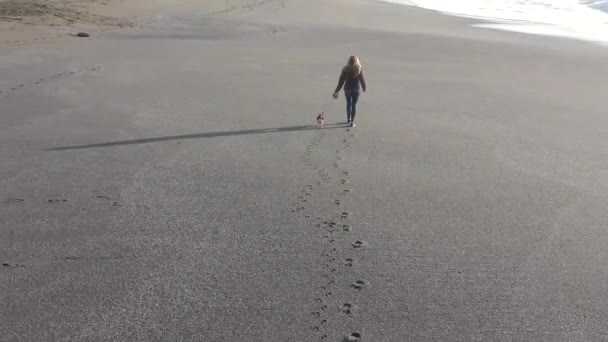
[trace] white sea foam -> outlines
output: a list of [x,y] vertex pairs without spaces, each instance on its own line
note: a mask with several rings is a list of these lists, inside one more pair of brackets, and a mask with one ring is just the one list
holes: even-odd
[[383,0],[390,2],[416,6],[451,14],[494,20],[495,23],[475,25],[482,27],[515,31],[533,34],[551,35],[602,42],[608,42],[608,0]]

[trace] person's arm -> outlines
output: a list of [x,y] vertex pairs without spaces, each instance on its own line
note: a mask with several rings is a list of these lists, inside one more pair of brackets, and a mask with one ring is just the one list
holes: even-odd
[[344,84],[346,79],[344,71],[342,71],[339,78],[338,84],[335,89],[334,94],[336,94],[340,91]]
[[366,92],[366,84],[365,77],[363,73],[363,71],[361,71],[359,77],[363,92]]

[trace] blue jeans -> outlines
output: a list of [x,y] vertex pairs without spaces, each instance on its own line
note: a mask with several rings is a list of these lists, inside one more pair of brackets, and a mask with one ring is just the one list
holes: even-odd
[[350,122],[354,122],[354,120],[356,113],[356,107],[359,96],[359,92],[355,91],[353,92],[345,92],[345,95],[347,107],[347,120],[350,124]]

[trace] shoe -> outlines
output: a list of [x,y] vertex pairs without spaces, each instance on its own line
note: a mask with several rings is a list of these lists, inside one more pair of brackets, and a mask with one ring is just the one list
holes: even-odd
[[356,124],[353,122],[351,122],[350,125],[350,127],[356,127]]

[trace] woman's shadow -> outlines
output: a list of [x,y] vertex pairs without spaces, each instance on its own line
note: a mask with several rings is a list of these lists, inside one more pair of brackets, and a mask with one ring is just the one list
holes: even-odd
[[[56,151],[82,149],[117,146],[140,144],[178,140],[220,137],[255,134],[288,132],[312,130],[320,129],[315,125],[304,125],[300,126],[294,126],[274,128],[230,131],[223,131],[203,133],[180,135],[158,137],[127,140],[91,144],[57,147],[48,149],[45,151]],[[322,129],[329,129],[345,127],[345,124],[328,124]]]

